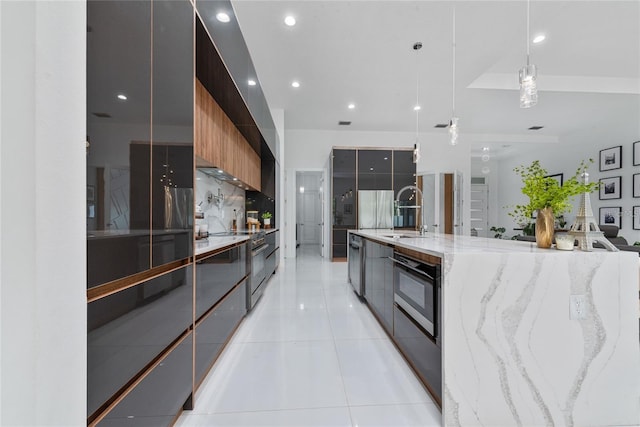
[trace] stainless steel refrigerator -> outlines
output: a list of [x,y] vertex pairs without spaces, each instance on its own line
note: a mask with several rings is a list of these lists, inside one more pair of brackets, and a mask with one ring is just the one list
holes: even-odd
[[394,193],[390,190],[360,190],[358,193],[358,229],[393,229],[393,223]]

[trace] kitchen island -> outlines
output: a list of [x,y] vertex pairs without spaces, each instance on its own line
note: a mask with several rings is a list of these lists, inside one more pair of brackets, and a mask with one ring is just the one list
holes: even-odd
[[443,426],[573,425],[578,426],[640,425],[640,352],[637,297],[638,283],[638,259],[635,253],[595,251],[591,252],[538,249],[533,243],[437,234],[418,235],[410,232],[395,233],[388,230],[352,230],[350,232],[401,251],[406,250],[440,258],[441,270],[438,344],[441,349],[442,374],[441,378]]

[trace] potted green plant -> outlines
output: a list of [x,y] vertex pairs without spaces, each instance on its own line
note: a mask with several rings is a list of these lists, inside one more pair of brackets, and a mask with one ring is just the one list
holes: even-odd
[[272,217],[272,215],[269,211],[265,211],[262,215],[262,217],[264,224],[265,228],[270,228],[270,221]]
[[570,198],[586,192],[592,192],[599,187],[599,183],[584,183],[581,176],[594,161],[590,158],[588,162],[582,161],[573,176],[560,185],[557,180],[549,176],[547,170],[543,168],[538,160],[533,161],[530,166],[519,166],[513,169],[521,177],[523,184],[522,193],[529,197],[529,204],[515,205],[514,209],[508,214],[520,224],[525,224],[529,222],[535,212],[536,213],[535,234],[538,247],[546,248],[550,247],[553,239],[555,215],[560,215],[571,210]]

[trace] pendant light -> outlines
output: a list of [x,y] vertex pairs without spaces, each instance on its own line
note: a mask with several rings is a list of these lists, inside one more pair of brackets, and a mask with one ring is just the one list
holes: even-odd
[[458,133],[458,118],[455,114],[455,80],[456,50],[455,27],[456,18],[455,11],[455,6],[453,10],[452,43],[452,116],[449,124],[450,144],[453,146],[457,145]]
[[526,33],[527,41],[526,39],[527,47],[527,60],[526,65],[519,70],[520,100],[520,108],[529,108],[537,104],[537,88],[536,84],[537,74],[537,69],[535,65],[530,63],[529,36],[530,38],[530,0],[527,0],[527,28]]
[[414,107],[414,110],[416,114],[416,135],[414,144],[413,159],[413,163],[417,164],[420,159],[419,131],[419,114],[421,107],[419,101],[419,51],[422,47],[422,42],[417,42],[413,44],[413,48],[416,52],[416,103]]

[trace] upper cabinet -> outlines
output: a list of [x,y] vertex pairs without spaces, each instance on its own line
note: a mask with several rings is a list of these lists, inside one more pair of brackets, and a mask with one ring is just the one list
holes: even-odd
[[254,189],[261,190],[261,159],[246,140],[201,82],[196,80],[196,112],[195,121],[196,133],[195,150],[196,156],[205,161],[201,166],[213,166],[222,169],[227,173],[237,178]]

